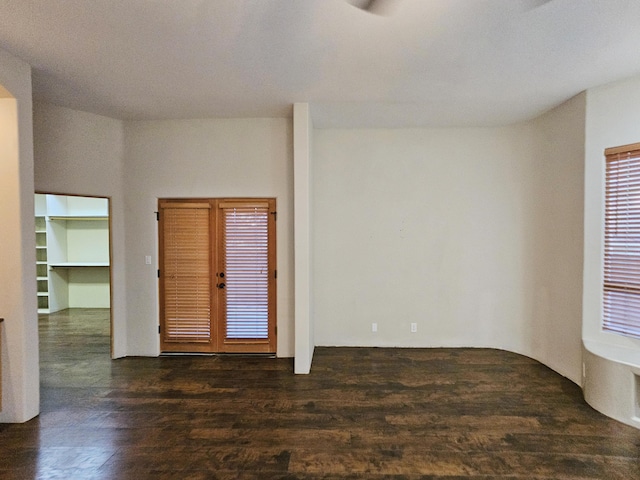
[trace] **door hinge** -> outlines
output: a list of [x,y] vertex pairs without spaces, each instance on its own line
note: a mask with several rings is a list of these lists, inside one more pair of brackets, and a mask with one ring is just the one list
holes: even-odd
[[270,214],[274,216],[274,220],[277,221],[277,211],[273,211],[275,212],[270,212]]
[[275,270],[274,273],[274,278],[277,279],[277,270]]
[[156,215],[156,220],[159,221],[160,213],[161,212],[157,211],[153,213],[157,214]]
[[158,269],[157,272],[157,277],[160,278],[160,269]]
[[161,334],[161,325],[158,325],[158,334]]

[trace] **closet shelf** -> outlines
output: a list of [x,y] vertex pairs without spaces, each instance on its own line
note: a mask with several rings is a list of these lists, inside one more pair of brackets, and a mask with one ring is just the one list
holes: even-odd
[[54,221],[59,220],[88,221],[107,221],[109,217],[107,216],[49,216],[49,220],[53,220]]
[[110,263],[106,262],[58,262],[56,263],[50,263],[48,267],[55,268],[66,268],[87,267],[108,267]]

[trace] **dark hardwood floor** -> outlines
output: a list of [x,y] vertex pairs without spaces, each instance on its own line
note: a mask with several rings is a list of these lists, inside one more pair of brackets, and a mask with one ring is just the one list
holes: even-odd
[[585,404],[579,387],[531,359],[507,352],[484,349],[415,349],[317,348],[311,375],[294,376],[291,359],[220,357],[178,357],[109,359],[108,310],[70,310],[41,318],[41,416],[25,424],[0,424],[0,479],[300,479],[640,479],[640,431],[604,417]]

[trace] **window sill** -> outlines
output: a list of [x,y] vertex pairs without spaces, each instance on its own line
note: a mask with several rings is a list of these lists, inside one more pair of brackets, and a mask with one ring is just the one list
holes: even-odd
[[583,340],[583,391],[586,402],[596,410],[623,423],[640,429],[640,349],[630,347],[618,346],[590,340]]
[[640,375],[640,350],[632,347],[613,345],[597,341],[583,339],[583,343],[585,348],[591,353],[607,360],[625,365],[639,370],[635,373]]

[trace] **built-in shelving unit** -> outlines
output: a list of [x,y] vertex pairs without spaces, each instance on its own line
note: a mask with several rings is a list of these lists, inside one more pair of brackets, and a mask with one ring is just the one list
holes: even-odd
[[53,312],[67,308],[82,307],[108,308],[110,295],[109,274],[109,223],[107,199],[54,195],[36,195],[36,224],[38,284],[38,306],[40,312]]
[[46,220],[45,216],[36,216],[35,220],[36,230],[36,264],[38,313],[49,313],[48,276],[47,251],[47,243]]

